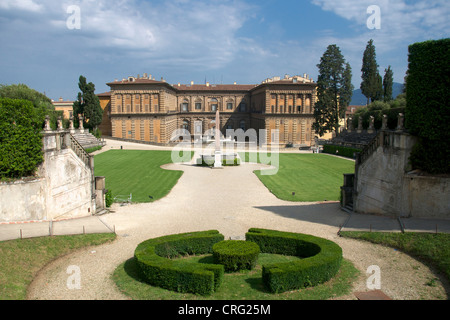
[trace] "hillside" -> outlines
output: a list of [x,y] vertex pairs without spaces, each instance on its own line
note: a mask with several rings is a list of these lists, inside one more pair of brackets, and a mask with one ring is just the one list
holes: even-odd
[[[350,105],[366,105],[367,101],[367,98],[362,94],[360,89],[358,89],[353,91],[352,101],[351,101]],[[400,94],[403,92],[403,84],[394,82],[393,87],[393,97],[394,99]]]

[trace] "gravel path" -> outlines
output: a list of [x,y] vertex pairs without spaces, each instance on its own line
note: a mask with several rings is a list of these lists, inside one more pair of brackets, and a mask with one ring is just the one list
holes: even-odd
[[[113,212],[100,217],[107,225],[114,226],[118,237],[113,243],[84,249],[56,260],[44,268],[35,279],[28,290],[28,299],[65,300],[116,299],[128,299],[116,287],[110,277],[117,266],[133,256],[134,250],[139,243],[147,239],[169,234],[215,229],[220,231],[227,238],[243,238],[250,227],[256,227],[311,234],[335,241],[343,248],[344,258],[349,259],[361,272],[360,278],[355,282],[353,292],[366,290],[367,268],[372,265],[378,265],[381,270],[381,290],[394,299],[446,299],[444,285],[428,267],[407,255],[392,249],[354,240],[341,238],[336,233],[349,215],[339,209],[339,203],[293,203],[280,200],[268,191],[252,171],[262,168],[261,165],[249,164],[221,169],[212,169],[180,164],[171,164],[163,167],[169,170],[183,170],[184,174],[168,196],[154,203],[125,206],[113,205]],[[67,282],[69,275],[66,271],[70,265],[79,266],[81,273],[81,289],[67,289]],[[356,299],[352,294],[339,299]]]

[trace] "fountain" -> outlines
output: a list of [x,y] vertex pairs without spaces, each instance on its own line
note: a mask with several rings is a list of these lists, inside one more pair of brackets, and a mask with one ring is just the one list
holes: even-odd
[[214,142],[214,154],[202,154],[200,158],[197,162],[198,165],[205,165],[210,166],[213,168],[223,168],[223,166],[232,165],[236,165],[240,164],[237,153],[236,152],[230,153],[224,153],[222,149],[222,142],[226,142],[228,144],[232,143],[234,148],[235,142],[231,139],[221,139],[220,122],[220,115],[219,110],[217,110],[215,120],[215,127],[214,140],[206,140],[209,142]]

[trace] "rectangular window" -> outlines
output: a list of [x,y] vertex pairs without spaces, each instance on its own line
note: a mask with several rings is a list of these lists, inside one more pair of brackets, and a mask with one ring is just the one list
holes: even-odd
[[218,105],[216,104],[215,104],[211,105],[211,107],[212,111],[216,112],[218,108]]
[[233,108],[233,103],[227,103],[227,110],[232,110]]
[[183,103],[182,106],[182,112],[188,112],[188,103]]
[[195,109],[197,110],[201,110],[202,108],[202,104],[200,103],[195,103]]
[[241,103],[240,106],[240,112],[246,112],[246,104],[245,103]]

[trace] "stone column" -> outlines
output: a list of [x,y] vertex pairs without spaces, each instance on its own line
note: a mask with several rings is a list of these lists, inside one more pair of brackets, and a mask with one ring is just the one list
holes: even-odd
[[347,130],[350,134],[352,132],[353,126],[353,121],[352,117],[349,117],[347,121]]
[[358,120],[358,124],[357,133],[361,133],[363,129],[362,119],[361,115]]
[[369,128],[368,128],[367,132],[371,134],[372,133],[374,133],[374,117],[372,116],[370,116],[369,124]]
[[403,131],[404,129],[404,115],[401,113],[399,113],[398,118],[398,122],[396,130],[399,131]]
[[84,133],[84,127],[83,123],[84,119],[82,115],[79,115],[79,129],[80,133]]
[[63,129],[62,123],[62,119],[60,115],[57,120],[57,131],[62,131]]
[[382,124],[381,130],[387,130],[387,123],[388,119],[387,115],[383,115]]
[[74,135],[75,131],[73,120],[73,117],[74,116],[70,117],[69,122],[69,130],[72,135],[73,133]]
[[50,122],[50,117],[47,115],[45,118],[45,122],[44,131],[51,131]]

